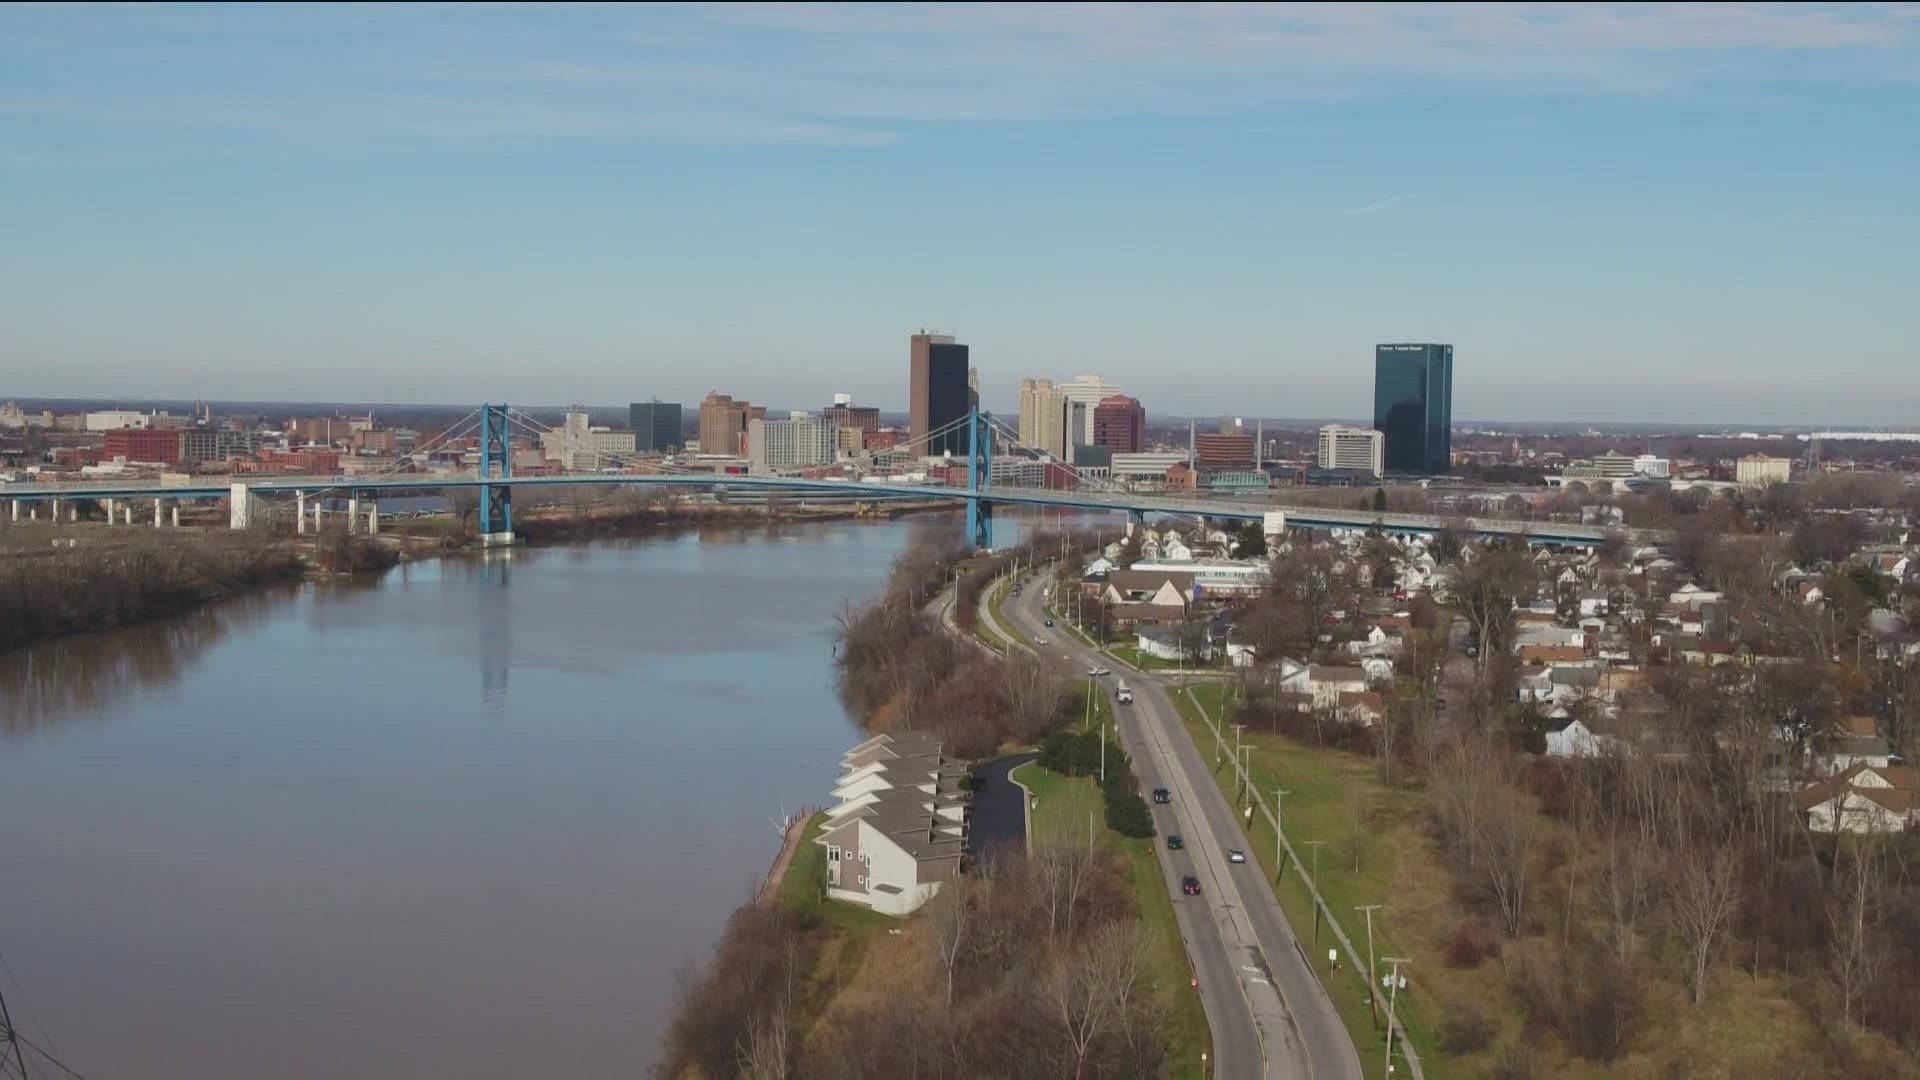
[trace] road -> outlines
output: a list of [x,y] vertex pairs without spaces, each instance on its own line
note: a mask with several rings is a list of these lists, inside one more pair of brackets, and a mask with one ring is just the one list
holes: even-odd
[[[1362,1075],[1356,1049],[1309,965],[1255,859],[1239,865],[1228,863],[1228,849],[1249,847],[1237,815],[1209,774],[1209,763],[1185,732],[1163,679],[1128,673],[1124,677],[1135,695],[1132,705],[1115,705],[1121,735],[1145,787],[1166,786],[1173,794],[1172,804],[1152,806],[1159,833],[1178,832],[1187,840],[1184,851],[1159,850],[1170,883],[1190,873],[1202,881],[1201,898],[1175,895],[1176,907],[1213,1025],[1220,1076],[1312,1077],[1316,1080],[1358,1080]],[[1044,635],[1049,644],[1033,647],[1040,655],[1071,666],[1082,678],[1088,666],[1111,662],[1062,629],[1044,627],[1041,583],[1036,582],[1001,608],[1012,630],[1030,641]],[[1241,1042],[1250,1023],[1264,1055],[1264,1065],[1252,1065]]]

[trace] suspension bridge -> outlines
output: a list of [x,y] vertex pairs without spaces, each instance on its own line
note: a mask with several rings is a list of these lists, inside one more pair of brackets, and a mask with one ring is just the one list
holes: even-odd
[[[1139,522],[1149,515],[1264,523],[1271,531],[1286,528],[1369,530],[1422,535],[1453,527],[1478,535],[1560,546],[1595,546],[1609,531],[1601,526],[1487,517],[1460,517],[1319,507],[1142,489],[1027,447],[1003,421],[977,410],[893,448],[865,451],[829,466],[750,473],[715,472],[674,458],[657,461],[598,451],[508,405],[482,405],[428,442],[379,471],[356,475],[292,475],[265,473],[187,477],[179,483],[144,477],[0,485],[11,521],[38,520],[42,504],[51,503],[51,520],[74,520],[81,499],[105,504],[109,523],[133,524],[136,504],[152,503],[152,524],[161,527],[168,502],[176,525],[180,501],[227,500],[230,526],[243,529],[291,509],[298,531],[306,531],[309,502],[317,526],[322,498],[346,496],[351,529],[359,527],[364,499],[369,531],[378,530],[377,500],[384,495],[477,488],[480,538],[489,545],[511,544],[514,492],[529,496],[546,487],[606,486],[698,489],[716,493],[737,490],[890,500],[949,499],[965,502],[965,538],[972,548],[989,548],[994,507],[1024,506],[1127,514]],[[565,471],[514,475],[514,436],[562,449]],[[924,457],[925,448],[955,431],[965,431],[966,454]],[[1645,531],[1632,533],[1635,539],[1659,539]]]

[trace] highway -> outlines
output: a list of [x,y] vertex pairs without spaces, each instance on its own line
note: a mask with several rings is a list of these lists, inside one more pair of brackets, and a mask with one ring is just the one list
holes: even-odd
[[[1228,863],[1228,849],[1249,847],[1237,815],[1210,776],[1208,761],[1187,735],[1163,680],[1125,671],[1134,703],[1114,706],[1121,737],[1145,788],[1168,787],[1173,802],[1152,807],[1160,836],[1177,831],[1187,843],[1181,852],[1158,848],[1170,886],[1189,873],[1202,882],[1201,897],[1183,897],[1174,886],[1175,905],[1213,1026],[1219,1076],[1311,1077],[1315,1080],[1358,1080],[1362,1075],[1357,1051],[1319,983],[1252,855],[1242,864]],[[1002,606],[1011,631],[1029,642],[1043,635],[1049,644],[1030,646],[1042,656],[1070,666],[1080,678],[1091,665],[1112,663],[1063,629],[1045,627],[1040,580]],[[1261,1061],[1256,1065],[1244,1046],[1249,1024],[1256,1035]],[[1110,693],[1116,679],[1101,680]]]

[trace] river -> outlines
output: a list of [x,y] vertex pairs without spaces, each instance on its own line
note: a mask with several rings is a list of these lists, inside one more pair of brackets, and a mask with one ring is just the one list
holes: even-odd
[[779,844],[772,818],[826,798],[841,753],[862,736],[837,702],[830,661],[835,613],[875,589],[917,529],[958,530],[957,516],[726,531],[407,564],[370,583],[299,585],[164,622],[0,654],[0,958],[0,986],[20,1030],[90,1078],[635,1076],[653,1061],[681,971],[704,961],[730,910],[747,899]]

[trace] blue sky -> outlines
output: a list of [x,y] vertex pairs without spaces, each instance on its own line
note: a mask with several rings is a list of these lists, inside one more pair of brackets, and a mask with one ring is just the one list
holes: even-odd
[[1010,408],[1019,377],[1102,371],[1161,412],[1360,417],[1368,411],[1373,342],[1429,339],[1455,344],[1458,418],[1894,424],[1920,422],[1920,353],[1907,332],[1920,288],[1920,5],[1728,6],[889,7],[0,7],[0,395],[126,395],[557,403],[730,392],[784,407],[818,406],[839,390],[893,409],[905,407],[906,335],[923,325],[972,344],[989,404]]

